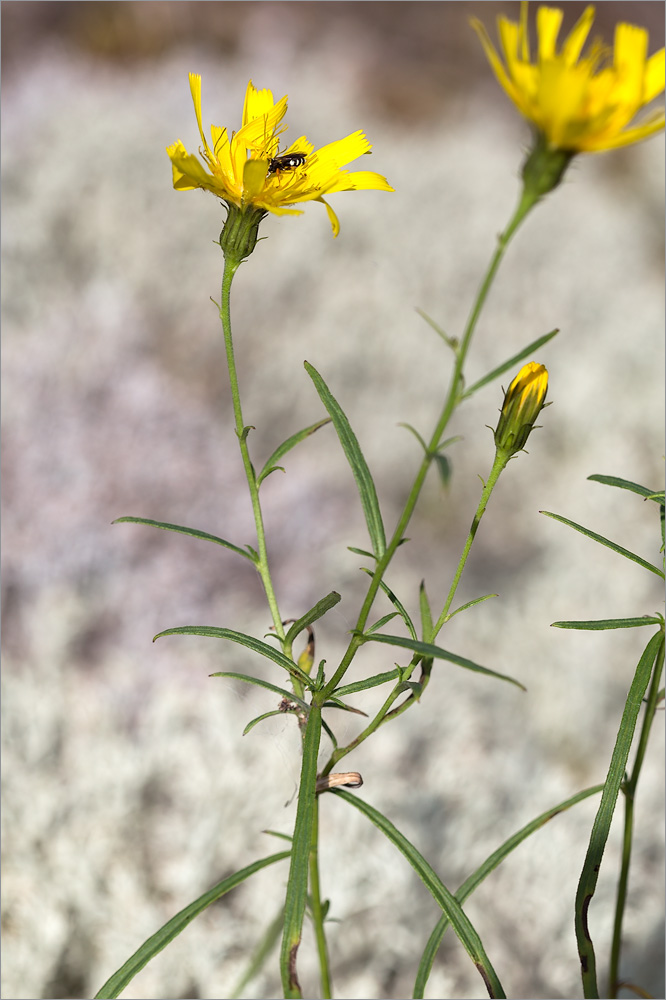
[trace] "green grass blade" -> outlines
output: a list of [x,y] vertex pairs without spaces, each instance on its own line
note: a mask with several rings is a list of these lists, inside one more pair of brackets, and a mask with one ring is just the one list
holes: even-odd
[[290,851],[284,851],[255,862],[223,880],[179,912],[142,944],[140,948],[109,978],[95,996],[95,1000],[107,1000],[118,997],[139,971],[183,930],[198,914],[257,871],[290,856]]
[[636,554],[624,548],[604,537],[568,519],[556,514],[546,511],[539,511],[543,514],[573,528],[581,533],[634,562],[646,569],[664,579],[664,572],[660,569]]
[[418,850],[397,829],[385,816],[361,799],[341,789],[334,789],[330,793],[341,798],[358,809],[379,828],[410,863],[437,903],[447,915],[455,932],[471,958],[484,981],[490,997],[505,999],[506,995],[476,931],[457,899],[453,896]]
[[577,621],[560,621],[552,623],[551,627],[556,627],[568,629],[589,630],[603,630],[625,628],[633,628],[648,625],[661,625],[662,619],[651,616],[640,616],[631,618],[603,620]]
[[310,710],[306,702],[287,690],[282,688],[262,679],[241,673],[233,672],[216,672],[209,675],[211,677],[223,677],[241,680],[248,683],[270,690],[291,701],[296,703],[302,707],[306,713]]
[[258,487],[264,479],[272,472],[279,468],[277,465],[281,458],[299,443],[325,425],[331,422],[331,418],[329,417],[321,420],[292,435],[275,450],[268,459],[262,469],[257,478]]
[[598,998],[599,994],[596,974],[596,959],[588,924],[589,906],[595,892],[602,859],[621,785],[624,778],[627,762],[638,716],[656,658],[665,639],[660,631],[650,639],[639,661],[627,698],[603,791],[601,801],[593,826],[585,859],[577,889],[575,905],[575,928],[581,967],[584,994],[586,998]]
[[[577,794],[543,813],[505,841],[496,851],[492,853],[476,871],[466,879],[455,893],[455,897],[461,905],[496,867],[517,847],[528,837],[543,826],[553,817],[581,801],[603,790],[604,785],[598,785]],[[439,947],[450,922],[446,914],[442,914],[429,939],[420,962],[413,993],[414,1000],[423,1000],[424,991]]]
[[312,704],[303,741],[303,753],[297,812],[293,837],[290,868],[285,900],[284,923],[280,964],[284,998],[301,998],[301,993],[296,969],[297,953],[300,943],[307,898],[309,859],[316,802],[315,792],[317,771],[317,758],[322,727],[321,710],[317,704]]
[[375,633],[363,636],[364,641],[372,641],[379,642],[408,649],[422,654],[426,657],[446,660],[464,668],[503,680],[513,684],[521,689],[526,690],[520,682],[506,675],[481,666],[466,658],[459,656],[433,644],[416,641],[405,637],[389,635],[380,633]]
[[145,518],[130,516],[124,516],[116,519],[111,523],[132,523],[153,526],[161,529],[175,532],[210,541],[227,548],[233,551],[254,563],[256,561],[249,552],[222,538],[200,530]]
[[286,636],[286,642],[289,644],[293,643],[298,634],[315,621],[321,618],[329,610],[340,602],[341,596],[337,592],[333,591],[322,599],[301,618],[291,625]]
[[559,331],[559,329],[555,329],[535,340],[524,348],[518,353],[490,372],[467,389],[466,389],[462,396],[462,400],[468,398],[475,392],[509,370],[514,368],[518,363],[551,340]]
[[194,635],[206,637],[225,639],[243,645],[276,663],[308,687],[313,688],[313,680],[291,660],[286,657],[282,652],[255,637],[222,627],[202,626],[183,626],[165,630],[154,636],[153,641],[161,637],[169,635]]
[[305,367],[312,380],[319,395],[332,420],[344,452],[352,470],[358,489],[374,553],[377,558],[381,558],[386,550],[385,534],[374,482],[355,435],[346,416],[319,373],[306,361]]
[[659,502],[656,492],[638,484],[618,477],[596,474],[587,477],[589,481],[593,481],[627,490],[633,492],[646,498],[650,498]]

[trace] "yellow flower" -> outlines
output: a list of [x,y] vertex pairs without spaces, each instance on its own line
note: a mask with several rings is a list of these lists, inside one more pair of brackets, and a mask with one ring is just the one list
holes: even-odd
[[511,383],[506,393],[495,435],[495,441],[498,451],[503,452],[509,457],[524,448],[535,421],[544,404],[548,385],[548,372],[544,366],[534,362],[525,364]]
[[335,237],[339,231],[339,221],[323,196],[340,191],[370,189],[393,191],[387,180],[379,174],[368,171],[348,172],[340,168],[370,151],[371,146],[361,130],[317,150],[304,135],[280,152],[279,147],[280,136],[287,128],[282,122],[287,109],[287,96],[276,103],[270,90],[257,90],[250,81],[246,92],[241,129],[229,136],[226,128],[212,125],[210,146],[203,131],[201,109],[201,76],[190,73],[189,82],[202,144],[200,151],[205,166],[178,141],[166,149],[172,163],[174,188],[178,190],[205,189],[241,211],[270,212],[278,215],[303,214],[290,206],[314,200],[325,204]]
[[558,50],[557,41],[564,12],[556,8],[540,7],[537,13],[538,52],[533,64],[530,57],[527,17],[527,2],[522,2],[519,25],[500,15],[498,19],[498,30],[504,62],[493,45],[484,26],[475,18],[471,22],[478,35],[497,79],[522,114],[536,126],[549,148],[572,152],[600,152],[639,141],[664,128],[664,110],[656,110],[635,122],[638,112],[665,90],[664,48],[648,58],[648,31],[622,22],[616,26],[614,47],[612,51],[596,38],[585,55],[581,54],[594,20],[594,7],[588,6]]

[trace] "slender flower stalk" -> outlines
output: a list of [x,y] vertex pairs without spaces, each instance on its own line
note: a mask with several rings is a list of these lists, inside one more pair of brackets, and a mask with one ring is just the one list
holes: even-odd
[[235,428],[250,494],[257,536],[259,558],[256,565],[263,583],[275,630],[281,641],[286,637],[274,590],[269,567],[263,519],[259,497],[259,490],[254,469],[250,457],[247,442],[248,433],[250,428],[245,426],[243,419],[232,337],[230,314],[230,295],[233,278],[238,265],[226,259],[221,291],[220,318],[222,322],[234,413]]

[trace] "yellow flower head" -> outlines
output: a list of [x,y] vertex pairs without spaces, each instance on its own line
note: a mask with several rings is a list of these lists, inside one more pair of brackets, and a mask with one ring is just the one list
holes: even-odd
[[476,18],[471,21],[499,82],[522,114],[536,126],[550,148],[572,152],[599,152],[639,141],[664,128],[664,110],[657,110],[634,122],[638,112],[665,90],[664,48],[648,58],[648,31],[622,22],[616,26],[613,51],[597,39],[592,42],[585,55],[581,54],[594,20],[594,7],[588,6],[558,50],[557,40],[564,12],[556,8],[540,7],[537,13],[538,50],[535,61],[531,62],[527,18],[527,2],[522,2],[519,25],[502,16],[497,19],[503,62],[483,25]]
[[281,215],[303,214],[290,206],[313,200],[325,204],[335,237],[339,231],[339,220],[324,199],[326,195],[340,191],[370,189],[393,191],[387,180],[379,174],[368,171],[347,172],[340,168],[371,150],[371,145],[361,131],[316,150],[304,135],[283,150],[279,150],[279,138],[288,126],[281,124],[287,109],[287,96],[276,103],[270,90],[257,90],[250,81],[246,92],[241,129],[229,136],[226,128],[212,125],[210,146],[203,131],[201,109],[201,76],[190,73],[189,81],[202,144],[200,151],[205,167],[194,154],[189,154],[180,140],[166,148],[172,163],[174,189],[178,190],[205,189],[241,211],[253,210]]
[[511,383],[506,393],[495,435],[495,441],[497,449],[506,453],[510,456],[524,448],[535,421],[544,405],[548,384],[548,372],[544,366],[534,362],[525,364]]

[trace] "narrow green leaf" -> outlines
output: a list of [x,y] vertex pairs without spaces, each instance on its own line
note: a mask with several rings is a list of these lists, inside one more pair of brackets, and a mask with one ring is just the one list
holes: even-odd
[[399,616],[399,612],[395,611],[387,614],[381,618],[371,626],[366,629],[366,634],[369,634],[377,630],[394,618]]
[[329,737],[333,745],[334,750],[338,748],[338,742],[332,730],[326,722],[322,716],[322,727]]
[[284,911],[282,907],[268,927],[263,937],[252,954],[245,971],[231,992],[231,1000],[238,1000],[248,984],[258,975],[276,944],[279,940],[284,921]]
[[593,481],[631,491],[646,498],[652,499],[659,502],[656,492],[633,482],[617,477],[598,474],[594,474],[588,477],[588,481]]
[[427,445],[425,441],[418,431],[410,424],[405,422],[401,422],[397,425],[403,427],[412,433],[422,447],[425,454],[428,454],[428,449]]
[[[278,694],[282,697],[301,706],[306,713],[310,710],[306,702],[287,690],[282,688],[262,679],[241,673],[233,672],[216,672],[209,675],[211,677],[222,677],[236,679],[264,688]],[[258,722],[262,718],[267,716],[262,716],[253,722]],[[274,713],[266,713],[269,715]]]
[[291,645],[299,633],[314,622],[319,619],[329,610],[340,602],[341,596],[337,592],[332,591],[318,602],[302,617],[292,624],[287,633],[285,641]]
[[366,690],[399,678],[401,673],[400,668],[395,668],[394,670],[378,674],[372,676],[343,686],[337,689],[335,694],[340,697]]
[[250,721],[245,727],[242,734],[244,736],[248,734],[256,725],[267,718],[279,715],[283,715],[285,714],[282,710],[278,709],[264,713]]
[[286,657],[283,653],[257,638],[249,635],[225,628],[208,626],[184,626],[165,630],[154,636],[153,641],[161,637],[169,635],[196,635],[206,637],[226,639],[245,646],[253,651],[270,659],[289,672],[289,674],[297,678],[307,687],[313,687],[313,680],[291,660]]
[[259,485],[271,472],[275,470],[280,459],[299,443],[325,425],[331,422],[331,417],[321,420],[292,435],[285,441],[272,453],[259,474],[257,478],[257,485]]
[[131,516],[123,516],[114,520],[111,524],[122,523],[132,523],[152,526],[171,531],[210,541],[229,549],[249,560],[255,562],[255,558],[245,550],[226,540],[206,532],[165,522],[162,522],[150,519]]
[[510,682],[525,691],[524,685],[509,676],[481,666],[468,659],[452,653],[438,646],[413,640],[403,637],[376,633],[371,635],[361,637],[366,641],[372,641],[384,643],[393,646],[397,646],[417,652],[429,658],[443,659],[470,670]]
[[264,834],[285,840],[291,843],[293,839],[291,835],[281,832],[267,829],[262,831]]
[[361,715],[367,718],[367,713],[363,712],[363,711],[348,705],[341,701],[336,697],[332,696],[324,703],[323,707],[333,707],[355,714]]
[[445,488],[449,486],[451,480],[452,470],[452,464],[448,457],[445,455],[439,453],[434,456],[434,462],[442,484]]
[[348,550],[356,554],[361,555],[365,557],[376,559],[374,553],[352,546],[347,546]]
[[187,926],[198,914],[257,871],[290,856],[291,851],[284,851],[257,861],[223,880],[179,912],[143,944],[105,983],[95,996],[95,1000],[107,1000],[118,997],[140,970]]
[[575,927],[581,966],[584,997],[599,997],[596,975],[596,963],[594,949],[588,926],[589,905],[595,893],[602,859],[621,785],[624,777],[637,719],[654,664],[664,641],[663,633],[657,633],[649,641],[640,659],[627,697],[599,807],[593,826],[586,855],[577,890],[575,908]]
[[552,623],[552,627],[556,627],[568,629],[589,630],[603,630],[625,628],[633,628],[648,625],[661,625],[661,619],[650,616],[642,616],[633,618],[602,620],[580,621],[560,621]]
[[[529,836],[539,829],[555,816],[581,801],[603,790],[604,785],[598,785],[583,791],[545,812],[529,823],[507,840],[494,852],[465,880],[455,894],[455,898],[462,905],[465,901],[494,869],[518,846]],[[414,1000],[423,1000],[424,992],[435,958],[445,932],[449,925],[449,920],[446,914],[442,914],[429,939],[420,962],[413,993]]]
[[362,799],[341,789],[335,789],[330,792],[353,805],[375,824],[403,855],[413,867],[417,874],[450,921],[454,930],[483,978],[490,997],[497,998],[506,998],[505,993],[494,969],[484,949],[478,934],[456,898],[449,891],[428,863],[410,841],[381,813]]
[[559,329],[555,329],[532,342],[515,355],[493,370],[463,392],[462,398],[465,399],[469,397],[478,390],[509,370],[514,368],[520,362],[551,340],[559,331]]
[[375,487],[371,474],[362,453],[357,439],[343,411],[329,390],[320,374],[306,361],[305,368],[312,379],[316,389],[333,422],[340,441],[356,481],[374,553],[377,558],[381,558],[386,550],[385,534]]
[[499,596],[496,594],[489,594],[472,600],[461,606],[446,616],[445,622],[449,621],[454,616],[470,608],[475,605],[487,600]]
[[569,526],[623,556],[662,578],[664,578],[664,572],[660,569],[636,554],[622,547],[602,536],[566,518],[547,511],[539,511],[543,514]]
[[313,821],[316,804],[315,792],[317,771],[317,758],[321,733],[321,710],[315,702],[311,707],[303,742],[303,752],[297,811],[294,830],[289,877],[286,892],[283,936],[280,963],[282,983],[285,1000],[301,997],[297,974],[297,952],[300,944],[307,897],[309,856],[313,832]]
[[[396,609],[405,623],[413,639],[417,640],[417,633],[413,622],[405,607],[384,581],[380,579],[379,585]],[[373,571],[364,566],[361,570],[371,576],[374,575]]]
[[444,330],[427,314],[421,309],[417,307],[416,311],[426,322],[443,340],[456,354],[459,342],[456,338],[448,336]]
[[422,634],[422,638],[424,642],[429,642],[432,637],[433,623],[430,605],[425,586],[425,581],[422,579],[419,590],[419,600]]

